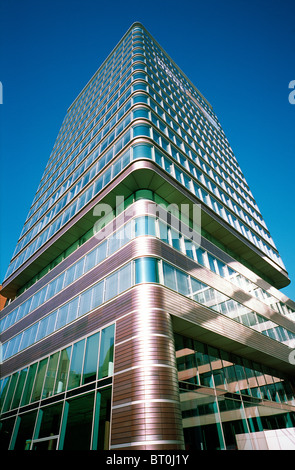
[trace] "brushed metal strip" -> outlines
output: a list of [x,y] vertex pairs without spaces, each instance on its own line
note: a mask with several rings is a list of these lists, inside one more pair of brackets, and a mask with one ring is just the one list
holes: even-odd
[[147,399],[145,400],[136,400],[127,402],[122,404],[116,405],[115,404],[112,408],[113,410],[122,408],[127,406],[131,406],[136,404],[140,404],[159,403],[173,403],[179,405],[179,401],[178,400],[166,399]]
[[[134,339],[139,339],[143,336],[141,335],[136,335],[120,342],[116,343],[115,347],[126,343]],[[169,339],[172,339],[167,335],[166,335],[158,333],[154,333],[153,336],[161,337],[165,337]],[[159,310],[163,311],[163,309],[157,309],[157,310],[161,311]]]
[[[134,366],[115,372],[114,372],[113,376],[116,376],[127,372],[132,371],[137,369],[142,370],[143,366],[141,365],[136,365],[138,366]],[[145,363],[145,366],[152,367],[157,367],[170,368],[173,370],[176,368],[172,365],[166,364],[148,363]]]
[[148,440],[144,441],[140,441],[130,442],[120,444],[112,445],[110,447],[111,451],[113,449],[117,449],[125,447],[141,446],[154,445],[169,445],[167,444],[174,445],[178,445],[183,446],[179,449],[184,449],[184,446],[183,441],[177,440]]

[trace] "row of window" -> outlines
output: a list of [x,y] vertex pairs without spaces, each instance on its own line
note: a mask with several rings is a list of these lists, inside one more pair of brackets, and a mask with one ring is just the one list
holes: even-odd
[[[141,48],[144,63],[148,64],[148,74],[145,79],[150,83],[153,88],[168,104],[172,115],[176,120],[180,119],[181,126],[186,130],[188,134],[192,135],[192,131],[195,138],[199,135],[202,140],[201,144],[204,148],[204,144],[209,146],[206,150],[208,154],[212,156],[217,161],[218,165],[223,167],[231,177],[235,179],[239,185],[245,189],[247,198],[251,197],[251,204],[256,204],[251,194],[241,171],[237,165],[233,166],[228,160],[225,153],[220,148],[216,149],[214,145],[218,147],[223,140],[219,134],[212,135],[211,129],[206,125],[206,121],[202,122],[203,115],[197,106],[194,110],[194,115],[191,111],[191,106],[188,105],[187,92],[180,93],[178,88],[172,80],[168,81],[168,76],[160,69],[155,67],[156,59],[157,55],[146,48]],[[227,169],[221,158],[226,161]],[[204,103],[202,99],[202,110],[204,107]],[[189,104],[194,104],[194,101],[190,101]],[[159,86],[153,81],[155,80],[158,82]],[[212,137],[210,142],[208,135]],[[224,154],[222,157],[220,151]],[[149,77],[153,77],[153,80]],[[185,95],[185,101],[183,98]],[[173,111],[177,111],[177,114]]]
[[188,338],[175,334],[175,343],[180,391],[180,400],[185,443],[187,449],[202,450],[219,450],[224,449],[231,450],[244,449],[240,438],[246,438],[249,445],[246,449],[252,449],[251,442],[256,441],[257,435],[252,433],[278,429],[283,433],[286,428],[295,427],[295,410],[294,382],[271,369],[256,363]]
[[[172,141],[174,145],[153,129],[152,137],[160,146],[176,160],[188,171],[192,174],[192,167],[194,176],[213,193],[218,197],[223,204],[225,204],[265,239],[266,241],[274,246],[273,242],[269,234],[261,227],[257,225],[257,222],[265,227],[265,223],[261,224],[261,216],[250,207],[246,202],[242,201],[226,182],[222,180],[218,174],[219,170],[213,171],[204,161],[204,153],[198,148],[193,145],[197,153],[189,148],[179,137],[179,128],[174,128],[174,132],[152,112],[150,112],[146,109],[136,110],[136,117],[140,117],[151,120],[154,125],[159,129]],[[167,122],[173,125],[173,123],[168,115],[160,111],[157,105],[150,99],[152,108]],[[218,184],[218,188],[207,176],[208,175]],[[242,209],[233,201],[235,200],[244,208]],[[191,165],[191,161],[199,167],[199,169]],[[211,161],[207,158],[208,162],[214,166]],[[183,150],[181,154],[178,149]],[[231,196],[228,198],[227,192]],[[226,178],[225,174],[221,175]],[[256,220],[252,220],[253,216]],[[144,133],[144,126],[142,130]]]
[[[118,84],[112,91],[103,101],[99,103],[95,109],[95,113],[85,123],[86,129],[79,129],[79,134],[75,138],[67,140],[68,145],[63,154],[56,163],[54,168],[49,172],[46,179],[46,184],[43,180],[42,190],[39,190],[34,200],[33,206],[28,216],[28,219],[41,203],[40,200],[44,202],[44,192],[47,191],[45,200],[51,192],[58,186],[56,182],[54,188],[50,188],[50,192],[48,193],[48,189],[64,170],[69,168],[70,162],[76,158],[81,151],[110,118],[120,107],[130,94],[130,92],[126,95],[125,91],[129,86],[131,82],[130,73],[125,75],[118,83]],[[35,205],[38,199],[38,206]],[[79,161],[81,161],[81,157],[79,156]]]
[[[139,258],[134,261],[130,262],[82,293],[3,344],[3,361],[35,343],[106,302],[136,284],[144,282],[159,282],[173,290],[192,299],[205,306],[263,334],[268,336],[277,341],[287,344],[291,347],[295,345],[295,334],[283,327],[275,323],[213,288],[164,261],[159,261],[154,258],[149,257],[145,258]],[[154,230],[153,224],[146,221],[144,230]],[[167,231],[167,226],[161,228]],[[200,255],[204,255],[201,250]]]
[[112,274],[97,283],[59,308],[44,317],[2,345],[2,352],[3,360],[5,360],[39,341],[80,317],[88,313],[132,286],[133,281],[132,268],[131,263],[128,264],[119,269]]
[[[26,240],[26,238],[23,238],[23,239],[19,244],[16,249],[16,253],[17,252],[25,246]],[[36,234],[42,227],[42,222],[35,227]],[[35,223],[35,216],[31,221],[27,229],[34,223]],[[38,217],[42,215],[43,214],[38,214]],[[43,213],[45,209],[42,209],[42,213]],[[47,208],[47,205],[43,207]],[[255,241],[257,239],[254,239],[254,243]],[[52,199],[51,202],[52,204]],[[239,214],[240,216],[240,213]],[[37,218],[37,215],[36,216]],[[256,244],[257,246],[257,243]]]
[[[53,217],[70,201],[69,197],[74,197],[76,194],[75,185],[69,194],[59,201],[60,202],[56,205],[56,209],[46,216],[35,227],[32,234],[29,232],[18,244],[15,251],[15,254],[23,248],[38,232],[42,230],[44,224],[48,224]],[[98,141],[102,138],[101,134],[91,143],[91,147],[97,146],[96,150],[74,174],[72,174],[71,182],[78,178],[86,170],[85,165],[90,165],[95,160],[96,156],[103,151],[112,139],[111,136],[98,147]],[[188,160],[181,155],[167,140],[165,146],[165,139],[158,134],[153,129],[153,137],[160,145],[183,165],[187,166],[191,166]],[[247,218],[246,222],[253,226],[253,219],[248,220],[248,215],[244,216],[244,212],[239,210],[239,208],[228,199],[226,197],[224,193],[216,189],[215,194],[219,197],[222,202],[231,203],[230,206],[234,212],[238,212],[238,216],[244,219]],[[200,180],[202,184],[209,186],[209,190],[214,191],[214,189],[209,179],[202,173],[201,173],[193,166],[190,170],[196,178]],[[41,217],[44,212],[53,204],[55,199],[51,198],[31,220],[27,230],[34,223],[36,218]],[[129,121],[125,122],[127,118],[121,124],[114,135],[114,139],[124,128],[124,126],[128,125],[130,118],[129,116]],[[89,181],[89,177],[87,173],[83,178],[82,185],[79,189],[82,189],[85,184]],[[198,156],[193,154],[193,152],[189,152],[189,155],[195,156],[195,162],[200,164]],[[141,128],[137,127],[137,132],[142,132],[147,133],[142,125]],[[264,239],[267,235],[268,242],[272,241],[270,237],[263,231]],[[229,221],[224,212],[221,210],[222,215],[225,220]],[[178,141],[179,140],[176,135],[170,136]],[[63,192],[59,191],[56,196],[60,197]],[[243,234],[248,233],[247,229],[243,229],[242,225]],[[256,224],[254,224],[254,230],[259,230]],[[256,238],[254,236],[254,243],[259,247],[257,244]],[[130,102],[129,105],[126,104],[124,109],[130,107]],[[118,114],[113,118],[118,121]],[[62,189],[65,191],[68,185]],[[217,202],[213,206],[215,209]],[[109,125],[113,124],[111,120]]]
[[[178,104],[179,108],[183,109],[184,113],[183,118],[191,115],[191,106],[189,106],[195,102],[187,99],[187,93],[181,92],[179,88],[171,78],[169,73],[165,72],[162,67],[159,67],[157,57],[160,57],[162,62],[166,65],[167,69],[172,69],[175,76],[181,81],[183,81],[183,77],[179,75],[178,71],[171,62],[167,63],[167,58],[157,46],[145,35],[145,55],[149,61],[149,67],[153,72],[161,81],[160,85],[162,90],[167,85],[169,92],[165,92],[170,96],[173,89],[173,101],[181,104]],[[222,158],[231,169],[242,180],[246,183],[243,175],[237,163],[233,153],[223,132],[222,128],[217,129],[209,125],[207,119],[204,119],[202,113],[200,114],[198,107],[194,107],[194,114],[199,116],[197,125],[201,125],[201,134],[205,136],[206,134],[211,136],[211,140],[218,148],[222,154]],[[184,87],[202,107],[217,122],[217,119],[215,115],[204,100],[186,80],[184,80]],[[245,187],[246,191],[250,189],[246,185]],[[213,146],[208,142],[209,147]],[[242,181],[240,184],[243,185]]]
[[[119,73],[121,66],[124,70],[131,51],[130,35],[114,52],[111,56],[99,69],[76,100],[69,108],[55,143],[43,177],[43,180],[47,172],[51,172],[52,165],[59,159],[63,147],[66,147],[68,143],[68,137],[72,135],[83,125],[86,120],[88,120],[93,112],[94,104],[96,106],[101,104],[101,100],[108,98],[104,95],[109,91],[113,76],[112,72],[116,69]],[[42,185],[42,180],[40,186]]]
[[[31,239],[59,212],[58,206],[53,207],[56,203],[61,204],[61,197],[80,177],[84,177],[87,170],[107,147],[109,142],[112,142],[124,129],[130,122],[130,113],[128,120],[122,119],[131,107],[131,103],[129,99],[106,125],[101,131],[101,127],[105,122],[104,118],[100,123],[86,138],[81,146],[84,150],[80,153],[81,148],[79,148],[79,156],[73,160],[71,165],[68,161],[59,169],[63,172],[58,178],[59,170],[54,177],[55,181],[48,191],[45,192],[34,209],[38,210],[39,204],[42,206],[30,219],[25,225],[21,236],[26,235],[18,244],[14,255],[22,249],[28,241],[28,238]],[[112,112],[116,111],[116,108],[122,105],[130,94],[130,89],[117,103]],[[69,194],[75,193],[75,186],[70,189]],[[37,221],[38,223],[31,232],[28,232]],[[42,221],[43,214],[50,210],[51,212],[46,214]],[[111,137],[104,137],[112,131]],[[85,186],[82,182],[81,189]],[[76,156],[78,150],[72,156]],[[71,198],[67,196],[67,202]]]
[[[131,239],[143,235],[155,236],[174,247],[194,260],[222,277],[226,278],[246,291],[254,295],[260,300],[269,304],[278,311],[275,306],[279,302],[264,290],[258,287],[246,278],[231,268],[220,260],[201,248],[187,237],[185,237],[162,221],[149,216],[141,216],[129,221],[125,226],[113,233],[111,237],[105,240],[54,279],[26,301],[13,310],[0,321],[0,330],[4,331],[68,286],[120,248]],[[289,309],[284,309],[281,313],[288,315],[290,319],[294,320],[295,316],[293,311]]]
[[205,344],[175,333],[175,346],[179,381],[183,381],[202,386],[220,389],[224,389],[231,393],[239,393],[257,398],[295,405],[295,391],[291,382],[287,379],[277,374],[275,370],[266,367],[257,363]]
[[[162,96],[164,101],[168,103],[169,107],[177,111],[177,119],[180,119],[180,123],[189,135],[194,135],[195,139],[199,136],[202,147],[206,149],[207,153],[212,156],[245,191],[250,198],[251,194],[244,177],[236,162],[233,165],[232,158],[228,158],[229,148],[222,145],[224,140],[222,134],[222,130],[212,132],[212,128],[209,127],[207,119],[204,119],[204,109],[195,98],[190,99],[187,90],[181,93],[171,78],[169,81],[169,75],[165,74],[158,66],[155,70],[155,57],[147,51],[145,55],[147,59],[148,70],[154,79],[158,78],[159,87],[148,79],[155,91]],[[199,104],[195,106],[195,100]],[[252,197],[252,202],[255,203]]]
[[[104,100],[96,110],[96,115],[88,124],[87,131],[81,133],[78,139],[74,141],[55,167],[54,171],[50,172],[46,181],[35,200],[27,218],[27,221],[42,203],[44,203],[55,190],[58,186],[72,171],[72,166],[73,164],[75,169],[93,148],[92,142],[87,148],[87,146],[95,136],[103,127],[112,116],[117,112],[124,102],[130,95],[130,90],[128,90],[131,82],[131,78],[125,77],[119,91],[113,95],[106,101]],[[103,136],[111,129],[105,127],[103,131]],[[120,110],[120,119],[122,116],[122,110]]]
[[[184,142],[181,144],[179,137],[178,140],[180,143],[179,147],[186,145],[186,155],[189,155],[192,150],[187,148],[186,144],[199,153],[204,161],[204,168],[207,174],[215,170],[221,176],[216,175],[213,179],[218,178],[217,182],[220,186],[220,176],[234,189],[230,190],[229,194],[236,199],[239,204],[244,205],[246,202],[242,202],[240,198],[238,200],[237,192],[247,202],[247,210],[258,219],[259,223],[265,225],[255,201],[249,196],[248,191],[245,191],[241,186],[241,182],[236,183],[233,172],[227,168],[220,158],[213,153],[208,151],[205,147],[202,138],[203,134],[198,131],[198,129],[191,125],[193,132],[189,127],[188,129],[184,119],[188,119],[185,117],[181,118],[169,108],[169,112],[163,112],[161,108],[158,108],[156,112],[164,120],[181,136]],[[155,101],[163,107],[167,97],[163,98],[164,101],[150,89],[150,93],[155,99]],[[165,124],[162,123],[163,131],[161,128],[161,120],[158,126],[169,138],[169,128],[167,129]],[[149,78],[147,74],[147,80],[154,90],[155,84]],[[164,94],[159,91],[158,93],[161,97]]]
[[[109,85],[118,68],[125,66],[125,59],[130,54],[133,43],[132,39],[132,35],[128,34],[118,45],[108,58],[102,64],[86,86],[78,96],[70,107],[69,107],[65,121],[63,125],[63,133],[68,134],[72,127],[68,128],[67,126],[72,126],[73,122],[79,121],[83,121],[85,112],[85,107],[89,108],[89,107],[93,101],[93,95],[97,95],[98,91],[100,94],[108,84]],[[60,137],[64,134],[61,134],[57,140],[56,148],[59,143]]]
[[[208,193],[200,186],[194,180],[191,176],[192,175],[197,178],[194,165],[189,161],[191,171],[189,176],[187,172],[183,171],[181,167],[175,164],[172,160],[162,153],[155,147],[146,145],[145,152],[142,152],[142,158],[148,158],[152,159],[174,178],[195,195],[234,228],[237,230],[245,237],[279,265],[283,265],[282,261],[278,253],[269,246],[223,206],[212,196]],[[134,97],[134,101],[148,103],[149,98],[145,95],[138,95]],[[142,128],[142,135],[149,137],[151,134],[151,129],[147,125],[146,128]]]
[[208,252],[204,250],[192,241],[175,230],[170,228],[163,222],[148,216],[145,216],[133,219],[85,256],[79,260],[31,297],[12,311],[0,321],[0,330],[4,331],[58,293],[113,253],[120,248],[131,239],[138,236],[145,235],[155,236],[168,243],[175,248],[222,277],[227,279],[247,292],[249,292],[260,300],[269,304],[278,311],[284,315],[288,315],[290,319],[295,320],[295,313],[282,304],[281,308],[276,306],[280,302],[264,290],[258,287],[246,278],[212,255]]
[[52,396],[62,392],[71,390],[94,381],[113,375],[114,325],[111,325],[60,350],[28,366],[1,380],[0,393],[1,412],[3,413],[8,411]]
[[18,451],[29,450],[45,451],[50,450],[66,450],[70,451],[85,450],[108,450],[110,435],[110,417],[112,388],[110,386],[96,389],[88,393],[80,393],[72,397],[68,394],[66,400],[60,399],[51,405],[44,405],[41,401],[41,406],[30,411],[21,413],[2,420],[0,432],[0,450],[14,450]]
[[[81,194],[81,188],[79,183],[72,189],[81,195],[71,204],[68,207],[53,223],[46,228],[40,236],[39,236],[10,263],[5,278],[7,278],[47,241],[52,236],[64,225],[104,187],[130,162],[130,151],[127,151],[96,180],[85,192]],[[111,146],[110,148],[83,177],[80,183],[83,181],[88,185],[89,180],[94,178],[103,168],[108,163],[125,147],[130,140],[130,130],[127,130],[122,137],[117,140],[115,145]],[[58,204],[59,213],[65,204],[68,197],[73,198],[77,193],[68,193]],[[111,135],[115,139],[115,130]],[[127,115],[126,119],[131,119]]]
[[295,345],[295,334],[281,326],[271,321],[222,293],[165,262],[162,263],[163,275],[163,281],[164,285],[179,293],[191,298],[201,304],[238,322],[278,341],[287,344],[291,347]]
[[[74,103],[69,109],[56,141],[54,148],[46,168],[46,172],[50,171],[53,165],[53,160],[57,161],[60,157],[60,153],[63,147],[69,148],[71,141],[75,141],[80,133],[82,127],[88,126],[92,119],[94,113],[104,105],[110,101],[113,94],[122,84],[126,78],[122,78],[130,65],[129,61],[132,47],[132,35],[130,33],[116,48],[115,50],[99,69],[83,91]],[[61,146],[61,140],[65,141]],[[133,47],[137,47],[134,43]],[[59,146],[59,151],[57,152]]]
[[[235,175],[232,168],[228,169],[220,158],[221,157],[219,151],[215,151],[205,148],[206,142],[204,139],[206,132],[200,121],[200,114],[197,110],[194,117],[192,114],[190,122],[188,118],[191,114],[186,104],[185,112],[182,112],[174,103],[178,103],[179,106],[178,100],[174,91],[172,93],[170,85],[169,88],[170,94],[168,95],[163,92],[163,87],[157,86],[148,73],[142,77],[152,86],[151,94],[154,95],[154,89],[158,94],[154,96],[158,104],[161,100],[161,106],[165,109],[169,116],[167,122],[171,123],[170,125],[182,134],[184,139],[191,145],[198,144],[198,151],[202,153],[204,158],[214,168],[222,168],[226,171],[227,175],[222,175],[224,179],[228,180],[233,187],[235,192],[239,192],[259,213],[257,206],[253,198],[249,193],[248,187],[239,179]],[[171,121],[171,116],[186,132],[184,133],[182,129],[175,125],[174,121]],[[153,68],[152,63],[149,63],[149,68]],[[163,111],[158,111],[161,116]],[[206,149],[206,155],[202,149]],[[196,115],[198,115],[198,120],[196,119]],[[172,102],[171,95],[174,100]],[[233,181],[234,179],[238,184]],[[241,189],[242,186],[245,190]]]

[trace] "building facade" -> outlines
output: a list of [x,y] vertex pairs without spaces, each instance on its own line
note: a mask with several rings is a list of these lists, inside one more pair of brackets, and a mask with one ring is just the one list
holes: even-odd
[[136,22],[130,28],[67,111],[3,282],[1,294],[8,299],[0,315],[2,351],[1,378],[1,448],[12,450],[99,450],[103,449],[118,450],[206,450],[258,448],[267,432],[276,430],[294,448],[295,406],[294,366],[290,358],[295,347],[295,304],[278,290],[290,283],[286,269],[212,107],[143,26]]

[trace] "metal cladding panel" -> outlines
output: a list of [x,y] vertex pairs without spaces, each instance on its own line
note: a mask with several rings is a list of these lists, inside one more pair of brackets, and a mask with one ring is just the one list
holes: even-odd
[[135,309],[129,314],[117,320],[116,327],[115,365],[114,365],[111,449],[159,449],[168,445],[175,450],[184,448],[181,412],[180,408],[178,383],[173,334],[170,315],[161,308],[161,292],[154,291],[154,285],[142,285],[133,290],[133,305]]

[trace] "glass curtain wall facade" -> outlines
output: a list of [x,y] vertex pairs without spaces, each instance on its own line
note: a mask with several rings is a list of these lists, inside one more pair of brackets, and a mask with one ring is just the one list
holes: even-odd
[[[290,282],[283,262],[220,124],[210,104],[140,23],[134,23],[68,109],[38,188],[2,285],[1,294],[8,299],[0,315],[1,339],[1,448],[12,450],[49,450],[158,449],[225,450],[242,448],[242,439],[269,430],[287,430],[292,433],[295,426],[295,395],[294,366],[290,360],[295,343],[295,304],[278,290]],[[196,206],[200,217],[196,226],[194,216]],[[183,204],[187,209],[185,213],[179,211]]]

